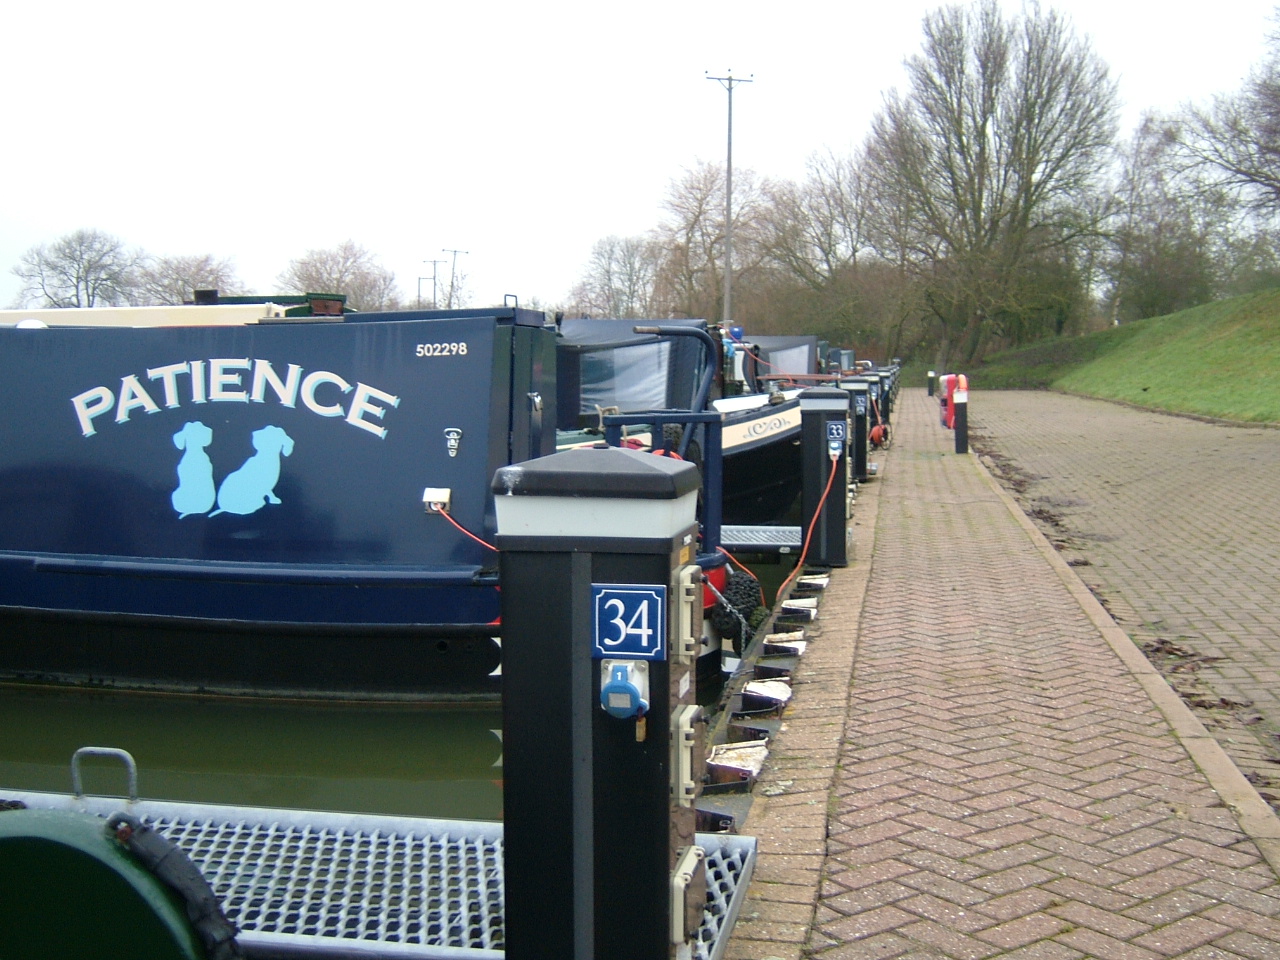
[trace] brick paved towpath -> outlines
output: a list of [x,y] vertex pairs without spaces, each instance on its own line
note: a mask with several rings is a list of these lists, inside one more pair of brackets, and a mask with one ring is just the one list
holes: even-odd
[[744,831],[759,837],[761,854],[749,897],[726,953],[728,960],[1014,958],[1021,960],[1211,960],[1280,958],[1280,822],[1211,736],[1091,595],[1060,555],[972,455],[954,455],[951,435],[938,428],[935,403],[918,390],[904,390],[895,417],[895,447],[882,457],[882,478],[864,487],[853,518],[854,562],[833,576],[785,717]]
[[975,439],[994,455],[992,466],[1019,500],[1129,635],[1151,651],[1233,759],[1266,796],[1280,798],[1280,430],[1215,423],[1141,411],[1111,403],[1047,393],[983,393],[974,415]]

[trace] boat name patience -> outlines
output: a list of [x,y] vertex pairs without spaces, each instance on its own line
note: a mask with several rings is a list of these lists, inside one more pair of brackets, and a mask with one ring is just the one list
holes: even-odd
[[[401,398],[363,383],[352,384],[337,374],[323,369],[304,374],[302,365],[289,363],[283,379],[268,360],[243,358],[217,358],[176,362],[147,369],[144,377],[155,384],[149,389],[135,373],[121,377],[118,393],[107,386],[97,386],[70,398],[83,437],[95,435],[95,419],[114,409],[114,422],[127,423],[134,412],[158,413],[162,409],[153,393],[160,395],[164,409],[180,408],[184,401],[196,404],[211,402],[267,403],[269,390],[284,407],[295,408],[299,400],[305,408],[322,417],[343,417],[348,424],[384,439],[388,430],[379,424],[389,407],[398,407]],[[252,375],[247,387],[245,382],[250,370]]]

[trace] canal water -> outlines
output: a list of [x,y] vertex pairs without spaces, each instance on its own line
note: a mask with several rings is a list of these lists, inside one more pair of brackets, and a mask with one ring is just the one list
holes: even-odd
[[[70,758],[83,745],[126,749],[137,761],[139,794],[144,798],[242,805],[478,820],[501,820],[503,767],[500,705],[446,706],[408,703],[350,703],[219,698],[40,687],[0,683],[0,799],[4,788],[67,793],[71,788]],[[124,796],[127,782],[122,764],[109,759],[87,759],[82,762],[83,787],[91,795]],[[785,562],[753,565],[769,602],[792,564]]]
[[[76,749],[86,745],[124,748],[137,760],[139,794],[145,798],[308,809],[499,821],[502,816],[501,707],[443,707],[414,704],[352,704],[216,699],[147,694],[25,688],[9,685],[0,690],[0,788],[62,792],[71,790],[70,759]],[[81,766],[86,793],[122,796],[126,791],[124,768],[118,761],[86,759]]]

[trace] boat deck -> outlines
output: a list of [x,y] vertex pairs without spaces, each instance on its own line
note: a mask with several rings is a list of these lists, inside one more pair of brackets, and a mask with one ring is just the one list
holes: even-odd
[[[0,801],[20,801],[32,809],[60,809],[106,816],[123,810],[137,817],[180,847],[203,873],[219,898],[227,917],[240,928],[237,940],[248,957],[439,958],[498,960],[504,956],[504,914],[503,824],[495,822],[448,820],[75,796],[0,789]],[[706,850],[707,900],[694,954],[698,960],[720,960],[756,859],[754,838],[699,832],[696,842]]]

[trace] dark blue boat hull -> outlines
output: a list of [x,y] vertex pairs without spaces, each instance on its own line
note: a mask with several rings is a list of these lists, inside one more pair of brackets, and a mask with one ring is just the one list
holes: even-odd
[[0,677],[244,692],[453,697],[497,694],[497,555],[424,508],[424,487],[449,489],[451,516],[483,539],[494,535],[490,479],[498,466],[554,452],[554,337],[530,311],[494,310],[447,316],[425,313],[349,316],[345,321],[136,329],[0,330],[0,631]]

